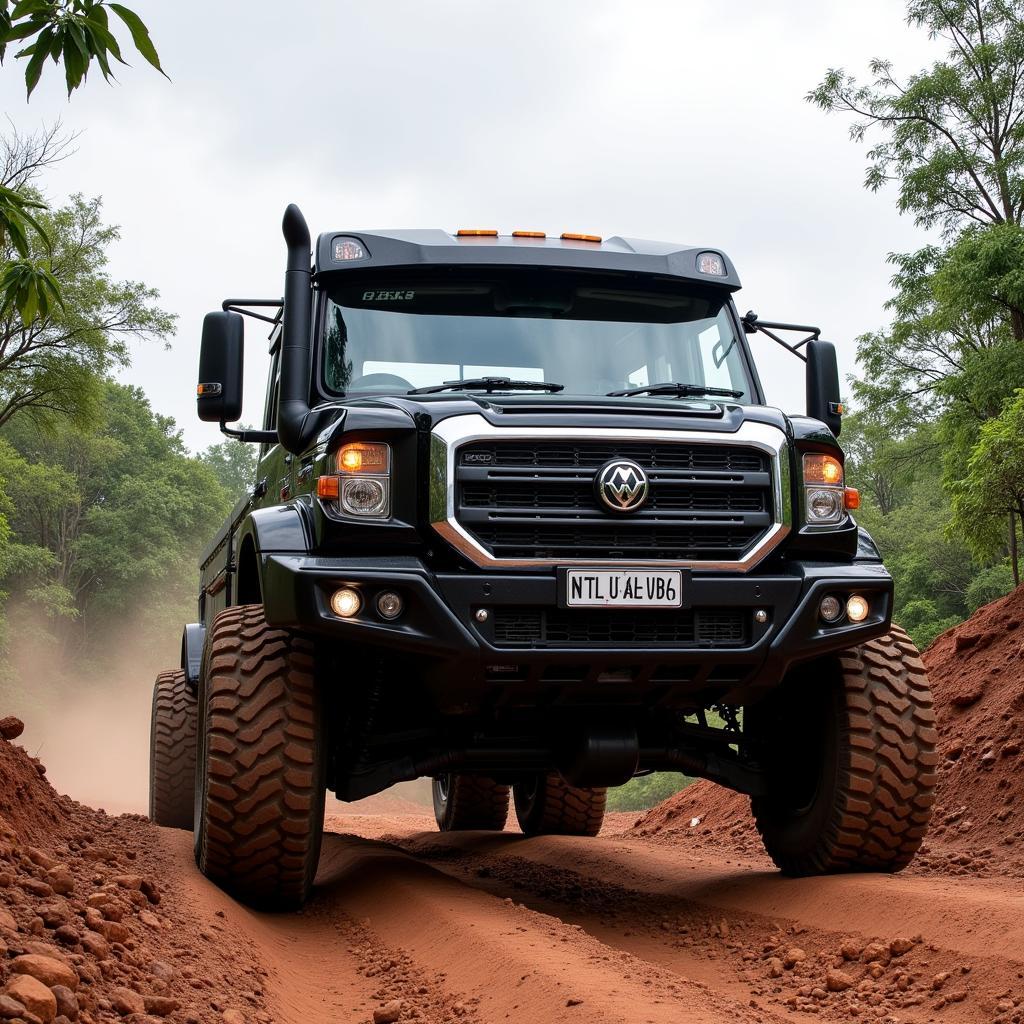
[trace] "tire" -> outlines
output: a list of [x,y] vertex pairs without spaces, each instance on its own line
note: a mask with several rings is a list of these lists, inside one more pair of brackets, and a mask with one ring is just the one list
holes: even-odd
[[156,825],[189,830],[193,829],[196,761],[196,729],[197,707],[196,696],[181,670],[170,670],[159,673],[154,685],[151,724],[149,795],[149,817]]
[[560,775],[552,773],[528,778],[516,783],[513,789],[516,816],[523,833],[529,836],[545,835],[549,834],[594,837],[599,833],[604,819],[607,791],[603,788],[578,788],[567,784]]
[[785,874],[800,876],[847,871],[897,872],[913,859],[927,831],[937,778],[937,735],[929,681],[917,650],[905,632],[894,626],[888,635],[818,663],[785,686],[765,707],[750,708],[750,730],[764,745],[770,792],[752,799],[752,812],[767,853]]
[[310,641],[287,630],[267,626],[260,604],[228,608],[215,617],[204,648],[199,700],[199,741],[196,804],[195,855],[200,871],[234,897],[254,907],[279,910],[296,909],[308,898],[317,866],[322,837],[325,796],[323,725],[314,672],[314,648]]
[[478,830],[503,831],[507,820],[509,807],[509,786],[499,784],[488,778],[473,775],[449,773],[432,779],[433,806],[438,827],[440,831],[457,831]]

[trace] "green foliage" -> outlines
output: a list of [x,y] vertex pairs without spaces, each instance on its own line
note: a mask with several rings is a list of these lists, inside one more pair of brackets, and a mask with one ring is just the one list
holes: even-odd
[[1009,593],[1015,586],[1012,567],[1007,560],[984,568],[972,581],[967,590],[965,597],[968,612],[972,614],[979,608]]
[[636,777],[623,785],[608,790],[607,807],[608,811],[639,811],[649,809],[683,789],[694,780],[686,776],[670,772],[657,772]]
[[1017,4],[1003,0],[911,0],[907,8],[907,22],[946,44],[946,56],[928,68],[899,81],[889,61],[877,59],[870,63],[871,82],[863,85],[842,69],[829,69],[821,83],[806,97],[823,110],[852,116],[851,137],[860,142],[873,132],[880,136],[868,151],[867,187],[875,191],[895,178],[899,189],[899,206],[925,228],[939,226],[948,238],[959,234],[967,221],[987,224],[1020,221],[1019,197],[1024,193],[1024,93],[1020,88],[1024,66],[1024,29]]
[[[110,369],[128,364],[128,341],[133,338],[167,338],[176,319],[157,306],[158,293],[140,282],[112,280],[107,272],[108,250],[118,237],[118,229],[103,222],[101,200],[73,196],[66,206],[40,216],[50,240],[48,253],[33,247],[29,256],[48,265],[63,301],[33,309],[31,318],[12,305],[0,306],[0,427],[19,411],[27,411],[37,423],[50,424],[66,416],[82,426],[96,419],[103,377]],[[0,265],[9,265],[10,249],[0,252]]]
[[964,537],[978,558],[990,558],[1003,553],[1009,515],[1024,517],[1024,389],[1019,389],[1013,398],[1007,401],[1000,415],[985,422],[980,428],[978,440],[969,458],[966,475],[952,483],[952,528]]
[[12,541],[0,582],[8,592],[17,623],[30,622],[42,642],[66,655],[93,657],[115,637],[149,637],[156,643],[194,615],[196,565],[199,550],[232,505],[231,498],[205,463],[187,453],[172,420],[154,413],[140,390],[106,381],[102,387],[101,420],[94,429],[82,429],[65,420],[48,433],[39,433],[25,416],[14,419],[5,430],[7,441],[0,444],[0,478],[10,502],[7,512]]
[[136,49],[149,64],[164,74],[157,52],[145,25],[136,13],[121,4],[98,0],[0,0],[0,62],[4,57],[10,43],[30,41],[14,55],[26,61],[25,76],[28,97],[33,93],[48,58],[56,65],[63,62],[68,96],[85,82],[90,65],[95,61],[107,82],[114,80],[110,61],[127,66],[117,39],[111,30],[108,8],[128,30]]
[[201,461],[211,469],[226,492],[236,500],[247,494],[251,493],[255,480],[258,457],[258,446],[229,439],[218,444],[212,445],[201,455]]

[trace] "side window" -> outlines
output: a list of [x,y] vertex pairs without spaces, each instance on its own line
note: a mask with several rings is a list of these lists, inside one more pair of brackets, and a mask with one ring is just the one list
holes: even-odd
[[[277,422],[280,382],[280,347],[278,346],[274,351],[268,378],[263,428],[269,430],[275,429]],[[271,446],[264,444],[261,448],[261,457],[266,454]]]

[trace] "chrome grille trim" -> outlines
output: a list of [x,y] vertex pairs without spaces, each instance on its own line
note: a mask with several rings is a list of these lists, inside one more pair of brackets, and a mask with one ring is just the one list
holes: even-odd
[[[739,572],[749,571],[779,545],[792,528],[793,518],[790,482],[790,467],[785,435],[776,428],[765,424],[746,422],[736,432],[728,434],[699,431],[676,431],[614,428],[548,427],[496,427],[478,413],[449,417],[434,426],[431,437],[429,472],[429,517],[434,530],[464,556],[479,567],[510,568],[592,565],[611,565],[686,567]],[[538,559],[495,557],[464,528],[456,517],[456,460],[459,448],[470,442],[496,440],[625,441],[747,447],[757,449],[769,455],[773,501],[772,522],[766,532],[742,559],[733,561],[550,558]]]

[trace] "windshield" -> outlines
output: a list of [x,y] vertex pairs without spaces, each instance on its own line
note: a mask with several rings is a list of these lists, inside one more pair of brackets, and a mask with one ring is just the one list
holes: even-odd
[[752,390],[739,342],[722,296],[675,290],[642,290],[617,283],[604,287],[572,281],[561,283],[550,274],[542,280],[508,277],[498,280],[389,278],[330,289],[323,330],[322,376],[328,390],[337,394],[393,394],[464,380],[466,390],[478,390],[471,378],[507,377],[523,391],[523,381],[564,385],[564,394],[595,396],[670,382],[737,392],[736,402],[752,401]]

